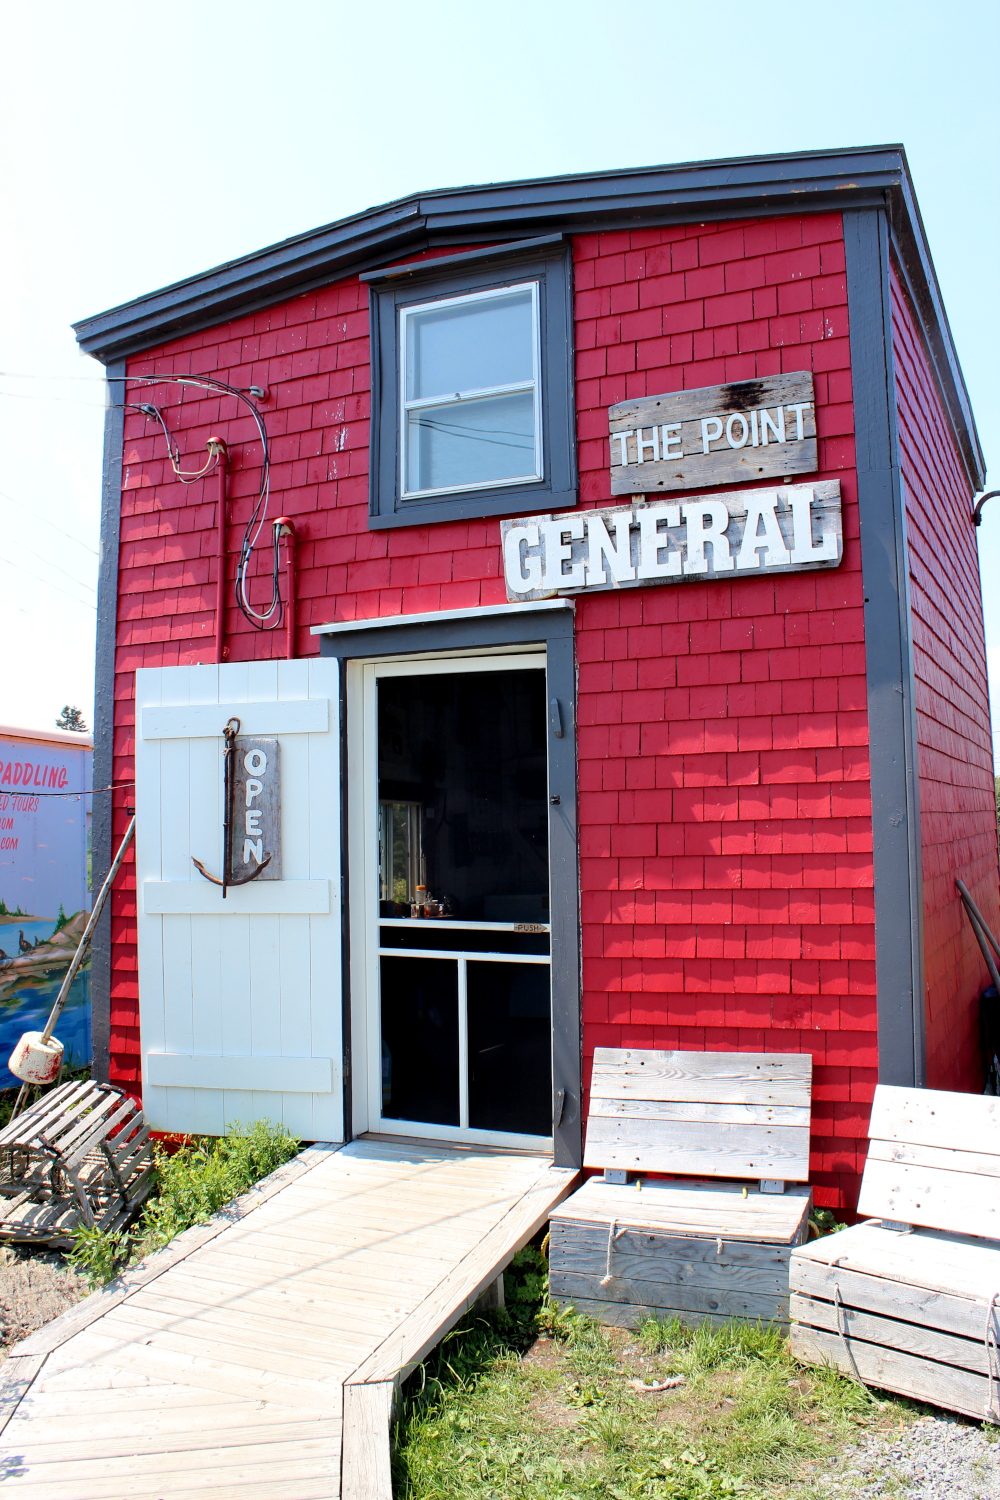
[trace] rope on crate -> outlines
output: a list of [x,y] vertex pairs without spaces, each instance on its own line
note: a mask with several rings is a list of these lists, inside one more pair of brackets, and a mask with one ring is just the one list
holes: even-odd
[[985,1407],[985,1418],[995,1423],[1000,1423],[1000,1349],[998,1345],[996,1310],[1000,1292],[994,1291],[990,1298],[987,1309],[984,1335],[987,1381],[987,1399]]
[[612,1258],[614,1242],[628,1232],[626,1226],[619,1229],[617,1219],[613,1219],[609,1227],[606,1257],[606,1269],[605,1274],[600,1283],[602,1287],[608,1285],[614,1278],[612,1272]]
[[846,1329],[846,1321],[844,1317],[844,1308],[839,1283],[834,1283],[834,1302],[836,1311],[837,1329],[855,1380],[860,1385],[865,1389],[868,1389],[858,1370]]

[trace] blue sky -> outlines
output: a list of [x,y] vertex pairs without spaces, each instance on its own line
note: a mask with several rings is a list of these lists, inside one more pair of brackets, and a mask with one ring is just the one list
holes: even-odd
[[[428,0],[420,5],[199,0],[157,7],[98,0],[88,7],[57,2],[7,11],[0,167],[4,212],[0,235],[0,624],[4,642],[0,723],[47,727],[67,700],[91,715],[103,394],[96,365],[77,354],[69,322],[292,234],[415,190],[524,177],[739,155],[902,141],[907,153],[986,455],[999,488],[1000,217],[997,192],[999,5],[977,1],[843,0],[826,8],[636,2],[620,9],[588,0],[510,0],[501,7]],[[996,717],[1000,698],[1000,498],[989,506],[979,535]]]

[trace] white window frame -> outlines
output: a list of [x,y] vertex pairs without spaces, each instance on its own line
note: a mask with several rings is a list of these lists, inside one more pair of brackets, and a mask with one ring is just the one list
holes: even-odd
[[[465,986],[468,962],[498,961],[551,966],[551,956],[434,949],[433,934],[439,930],[516,931],[518,923],[415,919],[388,919],[379,917],[377,714],[377,683],[381,677],[488,671],[547,670],[547,652],[530,646],[487,652],[480,650],[359,660],[348,663],[348,752],[351,781],[362,794],[351,798],[349,811],[352,1025],[355,1047],[353,1114],[355,1134],[371,1133],[552,1152],[552,1137],[481,1130],[468,1126],[468,1043]],[[380,929],[389,925],[428,931],[428,949],[386,949],[387,956],[442,957],[457,961],[459,982],[459,1050],[460,1125],[454,1126],[405,1120],[381,1115]],[[549,924],[537,924],[549,932]]]
[[[399,495],[405,500],[471,491],[492,490],[541,480],[544,474],[542,421],[539,281],[533,280],[507,286],[437,299],[400,309],[399,344],[400,434],[399,446],[400,458]],[[526,381],[408,400],[406,396],[408,320],[415,315],[429,310],[494,299],[529,290],[532,297],[532,379]],[[499,395],[521,393],[531,390],[533,397],[535,448],[534,472],[499,480],[492,479],[433,489],[409,490],[407,485],[409,415],[414,410],[457,407],[464,402]]]

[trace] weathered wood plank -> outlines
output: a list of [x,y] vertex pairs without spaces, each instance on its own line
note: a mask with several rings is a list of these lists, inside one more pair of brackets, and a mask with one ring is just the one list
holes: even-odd
[[[909,1322],[850,1307],[845,1302],[840,1311],[843,1329],[850,1340],[857,1339],[945,1364],[954,1365],[986,1376],[988,1372],[983,1334],[986,1319],[982,1317],[978,1339],[968,1339]],[[792,1293],[789,1305],[790,1317],[801,1324],[839,1334],[837,1307],[832,1301]]]
[[[610,434],[628,433],[624,455],[619,440],[611,443],[611,492],[615,495],[654,491],[660,493],[706,485],[742,482],[772,476],[813,472],[817,466],[815,414],[812,373],[800,371],[705,388],[631,399],[609,407]],[[640,456],[634,432],[641,427],[647,445]],[[736,413],[732,429],[732,445],[727,436],[727,422]],[[761,407],[772,422],[762,424]]]
[[14,1415],[20,1402],[47,1359],[45,1354],[28,1355],[14,1351],[0,1368],[0,1433],[4,1430]]
[[1000,1157],[1000,1100],[995,1097],[939,1090],[919,1089],[880,1084],[875,1090],[869,1132],[871,1139],[972,1151]]
[[581,1300],[629,1304],[639,1306],[669,1306],[679,1311],[694,1313],[710,1313],[725,1317],[788,1321],[788,1292],[767,1294],[744,1291],[734,1288],[712,1289],[703,1285],[620,1278],[613,1266],[611,1282],[601,1286],[602,1276],[595,1273],[580,1275],[567,1272],[550,1272],[550,1293],[560,1303],[572,1302],[577,1306]]
[[868,1221],[816,1241],[796,1251],[795,1258],[808,1258],[822,1264],[835,1264],[858,1272],[905,1282],[934,1291],[946,1290],[954,1295],[982,1299],[985,1289],[1000,1286],[1000,1247],[997,1243],[937,1230],[922,1229],[901,1233],[884,1228],[879,1221]]
[[609,1093],[599,1093],[591,1098],[588,1120],[599,1116],[668,1121],[698,1124],[784,1125],[809,1128],[810,1107],[790,1104],[719,1102],[704,1100],[687,1101],[668,1099],[613,1096]]
[[844,1303],[856,1308],[969,1338],[982,1338],[985,1325],[985,1303],[868,1274],[864,1274],[802,1258],[796,1252],[790,1260],[790,1287],[793,1292],[808,1297],[830,1300],[834,1297],[834,1284],[839,1285]]
[[585,1166],[626,1168],[630,1170],[728,1177],[775,1177],[797,1182],[809,1179],[809,1129],[778,1125],[758,1125],[677,1123],[637,1117],[631,1113],[611,1118],[593,1114],[588,1120],[584,1161]]
[[994,1239],[1000,1238],[1000,1196],[994,1180],[938,1168],[910,1166],[903,1163],[870,1160],[866,1163],[858,1206],[860,1213],[942,1230],[960,1229],[966,1233]]
[[413,1368],[468,1309],[516,1253],[548,1219],[554,1206],[571,1191],[577,1175],[574,1171],[552,1167],[538,1178],[534,1187],[523,1194],[496,1225],[456,1264],[451,1265],[420,1308],[397,1328],[356,1371],[355,1380],[372,1383],[395,1378],[398,1373]]
[[[867,1161],[880,1161],[961,1173],[975,1177],[1000,1179],[1000,1155],[958,1150],[954,1148],[907,1144],[893,1141],[870,1140]],[[997,1191],[989,1183],[982,1183],[983,1191]]]
[[140,1264],[124,1273],[105,1289],[95,1293],[21,1342],[17,1347],[18,1354],[48,1353],[88,1327],[131,1295],[133,1291],[155,1279],[231,1227],[239,1219],[280,1191],[299,1176],[312,1170],[342,1148],[317,1142],[276,1170],[203,1225],[197,1225],[177,1236],[169,1245],[145,1258]]
[[[852,1338],[850,1348],[859,1373],[866,1384],[932,1404],[982,1420],[988,1397],[988,1381],[968,1371]],[[802,1363],[830,1365],[849,1375],[853,1373],[849,1357],[841,1339],[836,1335],[801,1324],[792,1324],[789,1333],[791,1351]]]
[[597,1048],[595,1054],[591,1091],[598,1097],[636,1097],[677,1101],[810,1106],[812,1058],[807,1054],[704,1053],[631,1049]]
[[[576,1311],[607,1325],[634,1329],[649,1317],[667,1321],[677,1319],[685,1326],[696,1327],[706,1321],[714,1326],[721,1326],[732,1321],[732,1316],[709,1312],[699,1313],[689,1309],[667,1306],[620,1303],[604,1299],[573,1298],[572,1305]],[[787,1328],[787,1319],[776,1318],[769,1321],[779,1328]]]
[[389,1427],[394,1391],[393,1381],[368,1384],[349,1384],[344,1386],[344,1401],[341,1500],[392,1500]]
[[[723,1245],[720,1252],[712,1240],[693,1241],[675,1240],[631,1230],[615,1237],[611,1257],[612,1273],[623,1280],[641,1280],[666,1286],[685,1284],[719,1292],[734,1291],[788,1295],[789,1281],[789,1248],[785,1247],[738,1245],[736,1249],[761,1251],[760,1259],[744,1256],[735,1260],[729,1259],[729,1246]],[[608,1232],[591,1227],[569,1230],[559,1223],[552,1227],[549,1255],[550,1277],[571,1275],[604,1277],[607,1264]],[[694,1254],[677,1254],[677,1246],[690,1246]]]
[[794,1245],[806,1234],[811,1191],[796,1187],[781,1195],[762,1195],[755,1189],[743,1190],[739,1184],[670,1182],[645,1184],[639,1193],[633,1186],[610,1184],[592,1177],[573,1196],[553,1211],[553,1221],[607,1224],[616,1221],[637,1229],[671,1231],[678,1235]]
[[[188,1462],[187,1455],[155,1455],[133,1461],[118,1459],[102,1462],[92,1459],[85,1464],[62,1464],[32,1463],[23,1476],[17,1474],[11,1487],[31,1496],[31,1500],[106,1500],[116,1496],[151,1497],[155,1500],[209,1493],[239,1495],[242,1486],[271,1477],[273,1486],[284,1485],[285,1496],[300,1496],[296,1481],[325,1482],[326,1489],[317,1492],[325,1500],[339,1492],[339,1442],[336,1454],[325,1451],[331,1445],[299,1445],[305,1452],[278,1451],[273,1458],[264,1450],[222,1447],[211,1466]],[[281,1496],[280,1487],[262,1493]]]
[[[200,1421],[174,1413],[173,1421],[157,1423],[151,1430],[137,1430],[130,1415],[126,1426],[120,1409],[116,1431],[109,1425],[100,1438],[101,1460],[137,1459],[166,1455],[187,1455],[191,1466],[205,1461],[210,1468],[217,1451],[231,1446],[240,1449],[297,1444],[302,1452],[332,1442],[339,1447],[342,1429],[342,1417],[287,1420],[280,1423],[260,1422],[259,1403],[245,1403],[214,1409]],[[96,1432],[87,1433],[86,1424],[80,1423],[70,1430],[63,1426],[47,1437],[41,1452],[27,1443],[23,1448],[23,1460],[30,1465],[51,1466],[74,1463],[93,1463]],[[261,1455],[269,1462],[279,1455],[273,1452]]]
[[[616,1224],[615,1254],[634,1255],[639,1259],[654,1259],[657,1263],[698,1264],[702,1261],[744,1268],[748,1275],[787,1273],[792,1249],[790,1244],[756,1240],[724,1239],[720,1236],[694,1236],[674,1233],[627,1218]],[[553,1216],[550,1226],[550,1259],[555,1255],[581,1259],[606,1250],[608,1230],[604,1223]]]

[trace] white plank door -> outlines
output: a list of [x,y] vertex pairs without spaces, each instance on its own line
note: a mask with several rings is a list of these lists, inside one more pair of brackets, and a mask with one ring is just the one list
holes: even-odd
[[[166,1131],[220,1133],[232,1122],[271,1118],[305,1139],[343,1140],[340,850],[339,666],[335,660],[299,660],[143,669],[136,672],[136,877],[143,1099],[150,1125]],[[240,718],[242,734],[278,736],[281,754],[281,880],[259,880],[229,890],[226,897],[195,870],[192,858],[221,875],[223,798],[223,726],[232,714]]]

